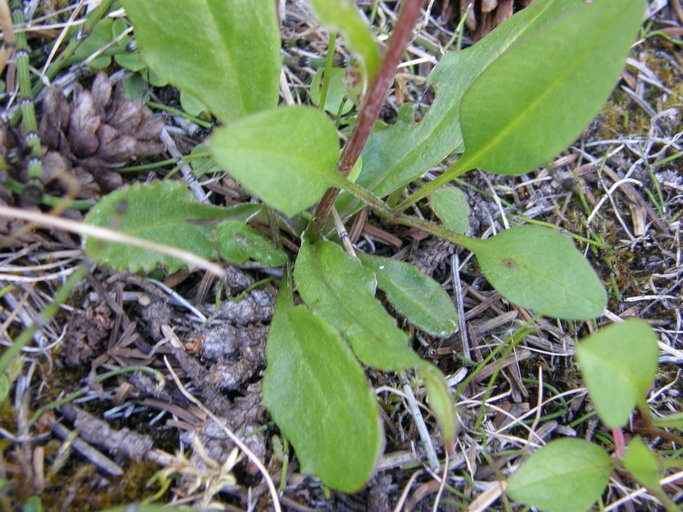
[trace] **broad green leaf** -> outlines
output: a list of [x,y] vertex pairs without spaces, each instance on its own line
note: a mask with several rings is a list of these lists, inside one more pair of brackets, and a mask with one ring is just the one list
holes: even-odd
[[394,125],[372,133],[363,152],[365,164],[358,183],[381,197],[386,195],[414,180],[456,150],[462,151],[462,135],[460,127],[460,103],[465,93],[474,81],[486,68],[506,51],[519,42],[582,5],[584,0],[539,0],[514,15],[470,48],[462,51],[446,53],[429,77],[429,82],[436,88],[436,98],[420,123],[414,123],[412,106],[404,106],[405,111]]
[[329,29],[341,31],[345,38],[351,50],[360,57],[364,65],[366,77],[366,83],[370,82],[376,73],[380,62],[379,49],[370,32],[367,24],[351,0],[310,0],[318,19]]
[[566,438],[553,441],[537,451],[511,476],[506,493],[514,500],[537,507],[549,512],[580,512],[588,510],[601,495],[608,482],[613,463],[608,454],[598,446],[587,441],[570,438]]
[[461,108],[461,122],[466,150],[464,157],[468,168],[482,168],[499,174],[522,174],[546,163],[575,139],[597,113],[616,83],[645,11],[645,0],[597,0],[583,5],[553,24],[529,37],[503,54],[481,74],[463,97]]
[[358,260],[346,254],[338,245],[325,241],[314,243],[304,242],[297,258],[294,275],[299,293],[306,304],[318,312],[342,333],[353,349],[355,354],[364,364],[383,370],[404,370],[421,365],[423,361],[408,345],[408,335],[398,328],[395,321],[386,311],[375,297],[375,278],[373,272],[364,268]]
[[170,2],[166,0],[121,0],[134,27],[136,39],[150,68],[176,86],[192,94],[224,122],[232,121],[253,112],[277,106],[281,62],[279,29],[274,1],[268,0],[177,0]]
[[464,234],[468,231],[469,223],[470,207],[463,192],[458,188],[451,186],[443,186],[432,193],[430,197],[430,204],[432,209],[442,222],[446,228],[457,233]]
[[624,468],[643,485],[651,489],[659,489],[661,473],[657,458],[642,440],[637,436],[632,439],[627,448],[623,461]]
[[425,276],[415,267],[407,263],[386,258],[360,254],[359,258],[364,265],[375,273],[378,285],[386,294],[387,298],[396,308],[398,312],[407,317],[411,323],[435,336],[444,337],[453,332],[457,325],[457,318],[452,301],[439,283],[430,278]]
[[590,395],[601,419],[609,428],[616,428],[625,425],[636,404],[643,402],[645,395],[655,376],[658,362],[658,347],[655,333],[646,322],[635,320],[630,320],[619,324],[612,325],[581,341],[576,348],[576,355],[582,370],[582,374]]
[[280,266],[287,262],[287,256],[284,251],[275,247],[256,230],[239,221],[230,220],[217,224],[215,234],[221,255],[227,260],[237,263],[244,263],[248,258],[268,266]]
[[598,278],[588,263],[567,237],[553,230],[536,226],[518,226],[501,232],[493,237],[482,241],[482,246],[475,249],[477,259],[490,284],[506,298],[517,305],[534,310],[547,316],[571,320],[593,319],[601,315],[606,305],[606,293]]
[[266,203],[288,216],[293,217],[319,200],[326,189],[344,179],[336,172],[336,161],[340,150],[336,130],[333,124],[323,113],[310,107],[293,106],[274,109],[253,114],[214,131],[210,143],[210,149],[216,161],[247,188]]
[[[330,71],[330,76],[327,94],[325,104],[325,110],[334,116],[338,114],[345,114],[349,112],[353,106],[353,102],[346,98],[346,91],[344,85],[345,70],[340,68],[332,68]],[[320,97],[324,73],[324,69],[320,69],[314,76],[311,85],[310,94],[312,103],[317,106],[320,106]]]
[[381,426],[375,398],[362,369],[339,333],[318,315],[302,306],[293,307],[291,303],[291,291],[285,284],[281,290],[266,347],[267,367],[263,382],[263,401],[285,437],[292,443],[304,471],[320,477],[325,484],[345,492],[358,491],[371,475],[383,445]]
[[[112,229],[150,241],[190,251],[206,259],[213,259],[217,256],[213,238],[213,225],[202,221],[209,219],[222,219],[228,217],[228,211],[221,208],[203,205],[196,202],[191,193],[182,183],[174,181],[164,181],[157,183],[131,186],[120,189],[102,198],[90,211],[83,220],[87,223]],[[160,265],[165,265],[171,273],[186,265],[182,261],[168,256],[118,243],[110,243],[88,238],[85,243],[86,254],[99,263],[121,270],[137,271],[142,270],[149,271]]]

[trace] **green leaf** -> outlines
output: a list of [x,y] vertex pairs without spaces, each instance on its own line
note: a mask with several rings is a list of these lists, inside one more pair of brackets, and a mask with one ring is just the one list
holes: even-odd
[[345,38],[351,50],[361,58],[365,69],[366,83],[370,82],[376,73],[380,62],[379,49],[373,38],[365,21],[352,1],[348,0],[310,0],[318,19],[329,29],[341,31]]
[[534,453],[509,480],[507,492],[512,499],[551,512],[579,512],[588,510],[600,496],[607,484],[612,467],[612,460],[599,446],[580,439],[565,438],[553,441]]
[[439,424],[446,449],[450,452],[454,444],[456,434],[455,421],[454,417],[455,413],[451,394],[451,390],[448,386],[443,375],[438,368],[431,365],[426,365],[418,369],[418,373],[424,380],[431,409]]
[[635,405],[644,401],[645,394],[652,383],[657,370],[658,358],[658,348],[656,335],[647,323],[637,320],[629,320],[623,323],[612,325],[581,341],[577,347],[576,353],[589,393],[602,420],[608,427],[615,428],[624,426]]
[[287,262],[287,256],[285,252],[275,247],[256,230],[239,221],[226,221],[217,225],[215,235],[219,245],[219,251],[226,260],[243,264],[246,260],[251,259],[267,266],[280,266]]
[[204,144],[199,144],[194,147],[190,153],[191,160],[190,163],[193,173],[196,177],[200,177],[206,174],[214,173],[225,172],[215,161],[209,154],[208,148]]
[[531,309],[550,317],[574,320],[592,319],[601,315],[606,305],[606,293],[598,278],[586,260],[576,249],[570,240],[558,232],[536,226],[517,226],[481,242],[482,246],[475,249],[477,259],[490,284],[506,298],[517,305]]
[[[103,18],[95,24],[95,26],[89,36],[78,46],[74,52],[74,58],[80,62],[85,60],[92,54],[101,50],[109,44],[113,40],[112,32],[114,20],[110,18]],[[111,57],[107,55],[102,55],[88,62],[88,66],[94,70],[100,70],[109,66],[111,62]]]
[[415,267],[407,263],[386,258],[360,254],[359,258],[364,265],[375,273],[378,285],[386,294],[387,298],[396,308],[398,312],[407,317],[410,322],[418,327],[435,336],[444,337],[453,332],[457,325],[457,318],[452,301],[439,283],[430,278],[425,276]]
[[187,113],[194,116],[199,116],[207,110],[204,104],[188,92],[184,90],[180,90],[180,103],[183,110]]
[[674,428],[680,431],[683,431],[683,413],[678,413],[660,417],[652,417],[652,423],[656,426],[664,428]]
[[248,189],[268,204],[288,216],[293,217],[319,200],[326,189],[340,183],[343,178],[336,172],[336,161],[340,150],[336,130],[332,122],[321,112],[309,107],[293,106],[274,109],[250,115],[225,127],[215,130],[210,142],[210,149],[216,161]]
[[114,56],[114,59],[118,65],[124,68],[134,72],[142,71],[146,66],[139,52],[128,52],[124,53],[119,53]]
[[436,88],[436,98],[420,123],[414,123],[412,106],[406,104],[402,109],[404,113],[395,124],[387,128],[373,131],[362,153],[366,163],[358,183],[381,197],[386,195],[416,179],[456,150],[462,151],[462,133],[460,127],[460,103],[467,90],[479,75],[502,54],[514,45],[583,4],[583,0],[539,0],[514,15],[474,45],[466,50],[446,53],[427,80]]
[[586,3],[547,28],[532,35],[503,54],[481,74],[463,97],[461,108],[461,121],[466,151],[464,158],[467,168],[482,168],[499,174],[522,174],[546,163],[575,139],[597,113],[616,83],[645,11],[645,0],[598,0]]
[[432,209],[442,222],[446,228],[457,233],[465,234],[469,227],[469,223],[470,207],[463,192],[458,188],[451,186],[443,186],[432,193],[430,197],[430,204]]
[[43,512],[42,502],[38,496],[30,496],[26,501],[22,508],[22,512]]
[[636,436],[631,441],[628,446],[623,460],[623,464],[626,470],[642,484],[651,489],[659,489],[661,473],[657,458],[642,440],[640,437]]
[[171,2],[164,0],[121,0],[128,16],[134,25],[136,38],[145,60],[151,69],[176,86],[192,94],[225,123],[253,112],[277,106],[281,62],[279,29],[274,1],[268,0],[233,0],[226,2],[219,0],[178,0]]
[[[353,106],[353,102],[346,98],[346,91],[344,86],[345,70],[340,68],[331,68],[327,95],[325,103],[325,110],[334,116],[339,113],[343,115],[349,112]],[[310,94],[312,103],[318,107],[320,104],[320,97],[324,73],[324,69],[320,69],[314,76],[311,83]]]
[[[190,251],[206,259],[216,259],[216,249],[213,237],[213,226],[200,221],[207,219],[223,219],[230,213],[222,208],[203,205],[195,202],[191,192],[180,182],[164,181],[157,183],[131,186],[120,189],[102,198],[90,211],[83,220],[87,223],[112,229],[150,241]],[[85,241],[85,251],[88,256],[99,263],[121,270],[136,271],[142,270],[149,271],[160,265],[165,265],[171,273],[186,265],[183,261],[168,256],[119,243],[108,243],[89,238]]]
[[356,355],[364,364],[383,370],[404,370],[421,365],[423,361],[419,357],[408,345],[408,335],[398,328],[395,321],[384,309],[375,297],[375,278],[373,273],[363,267],[360,261],[348,255],[337,245],[323,240],[313,244],[306,241],[302,246],[296,262],[294,275],[299,293],[306,304],[318,312],[340,331],[352,347]]
[[362,369],[346,344],[335,329],[316,314],[301,306],[293,307],[291,303],[291,289],[283,283],[272,323],[266,349],[267,366],[263,383],[263,400],[285,437],[293,444],[304,471],[320,477],[325,484],[345,492],[358,491],[371,475],[382,449],[383,437],[374,393],[367,383]]

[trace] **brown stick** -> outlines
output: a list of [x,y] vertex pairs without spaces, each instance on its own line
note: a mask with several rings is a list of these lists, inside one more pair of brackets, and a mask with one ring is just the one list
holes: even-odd
[[[344,148],[337,164],[338,172],[347,177],[357,160],[371,132],[373,126],[378,116],[387,91],[394,79],[395,73],[418,17],[424,0],[404,0],[400,12],[378,71],[363,100],[359,116],[348,141]],[[320,235],[324,224],[339,193],[339,189],[329,188],[317,206],[312,220],[307,229],[307,235],[311,241],[315,241]]]

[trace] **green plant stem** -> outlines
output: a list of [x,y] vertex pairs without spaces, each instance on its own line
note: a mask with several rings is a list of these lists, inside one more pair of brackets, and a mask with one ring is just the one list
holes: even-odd
[[471,163],[473,159],[465,154],[460,160],[434,180],[430,182],[415,192],[402,202],[395,208],[394,213],[398,214],[402,212],[410,206],[428,195],[438,188],[446,183],[472,169]]
[[[75,37],[72,38],[69,43],[56,59],[50,65],[44,73],[48,80],[52,79],[62,68],[67,60],[72,56],[80,44],[88,37],[99,20],[108,12],[113,0],[103,0],[88,13],[86,21]],[[32,97],[35,97],[45,86],[46,81],[38,80],[32,90]],[[21,110],[17,110],[10,120],[13,126],[17,124],[22,114]],[[21,0],[15,0],[17,4],[21,5]]]
[[486,250],[483,242],[477,239],[462,235],[427,221],[422,220],[402,214],[396,216],[389,206],[381,200],[365,189],[350,181],[345,179],[340,179],[338,183],[339,187],[351,193],[368,204],[371,207],[381,216],[391,221],[421,230],[433,235],[452,242],[474,252],[478,250]]
[[149,101],[146,103],[149,107],[175,114],[187,119],[192,122],[204,128],[211,128],[213,124],[202,120],[196,116],[191,115],[181,110],[158,103]]
[[[96,202],[92,200],[74,200],[70,201],[57,197],[46,194],[42,195],[41,203],[47,206],[54,207],[63,207],[65,204],[67,209],[80,210],[89,210]],[[13,179],[8,178],[7,185],[10,190],[18,194],[23,194],[27,187],[27,186]]]
[[[28,181],[25,193],[32,203],[37,203],[42,195],[42,180],[43,172],[41,148],[31,86],[29,63],[29,56],[27,38],[25,30],[15,32],[16,41],[15,63],[20,97],[19,108],[16,112],[21,114],[23,134],[26,146],[30,149],[27,167],[27,173]],[[23,10],[23,4],[21,0],[12,0],[12,21],[15,26],[25,25]]]
[[320,94],[320,102],[319,107],[322,112],[325,112],[326,99],[328,94],[331,72],[333,64],[336,41],[337,34],[333,32],[329,37],[328,47],[324,70],[322,86]]
[[[153,169],[156,169],[168,165],[177,164],[180,160],[176,158],[171,158],[164,160],[148,164],[144,164],[135,166],[131,166],[115,169],[115,171],[119,173],[136,172]],[[182,162],[187,163],[187,159],[189,155],[182,157]],[[205,157],[210,155],[207,153],[200,156]]]
[[[158,384],[162,389],[165,382],[162,374],[156,370],[143,366],[132,366],[110,371],[96,377],[96,382],[100,383],[112,377],[126,373],[138,371],[149,373],[157,379]],[[34,424],[44,412],[55,408],[70,402],[82,396],[88,392],[89,388],[87,386],[56,401],[51,402],[40,408],[34,413],[29,422],[29,425]]]
[[[371,132],[373,126],[378,116],[388,89],[394,79],[395,73],[419,15],[423,0],[405,0],[402,4],[398,19],[388,43],[387,48],[377,73],[363,100],[359,115],[350,137],[343,150],[337,165],[337,169],[342,176],[347,177],[357,160]],[[332,207],[340,191],[335,188],[328,189],[316,208],[313,218],[305,233],[311,241],[317,240],[320,235]]]
[[31,340],[35,332],[48,322],[55,316],[59,309],[60,305],[64,303],[77,284],[86,276],[88,269],[86,265],[81,264],[69,277],[64,285],[57,292],[51,302],[46,307],[32,325],[23,330],[9,348],[0,356],[0,374],[5,372],[11,362]]
[[[538,317],[534,317],[519,328],[510,336],[506,338],[505,342],[501,344],[491,351],[463,381],[458,386],[454,394],[454,401],[460,396],[462,392],[473,380],[477,376],[478,372],[497,356],[500,352],[504,350],[508,353],[517,344],[521,341],[528,332],[532,331],[529,327],[536,321]],[[511,344],[507,344],[509,340]]]

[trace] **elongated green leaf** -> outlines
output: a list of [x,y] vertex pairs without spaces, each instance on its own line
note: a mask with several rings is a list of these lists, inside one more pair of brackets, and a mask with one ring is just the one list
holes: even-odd
[[463,97],[461,109],[461,120],[466,150],[467,168],[481,168],[501,174],[518,174],[528,172],[548,161],[577,137],[599,110],[616,83],[645,11],[645,0],[597,0],[582,6],[545,29],[534,34],[505,53],[482,73]]
[[348,0],[310,0],[318,18],[329,29],[341,31],[352,51],[360,57],[364,65],[366,76],[366,83],[370,82],[378,69],[380,61],[379,49],[370,32],[367,24],[360,14],[352,1]]
[[451,453],[454,445],[456,432],[455,425],[455,414],[451,391],[447,384],[443,375],[436,367],[429,365],[429,367],[425,365],[418,370],[418,374],[424,379],[430,406],[433,413],[439,423],[442,435],[443,441],[447,451]]
[[576,350],[577,359],[581,367],[584,380],[601,419],[609,428],[616,428],[625,425],[636,404],[643,401],[645,395],[655,376],[658,360],[658,347],[655,333],[647,323],[637,320],[630,320],[623,323],[612,325],[581,341]]
[[568,238],[555,231],[537,226],[518,226],[500,233],[493,237],[483,241],[483,247],[475,250],[478,262],[491,285],[510,301],[520,306],[531,309],[550,317],[577,320],[591,319],[600,316],[606,305],[606,293],[594,271]]
[[444,186],[434,191],[430,197],[430,204],[432,209],[442,222],[446,228],[457,233],[464,234],[468,231],[470,209],[464,194],[460,189],[450,186]]
[[623,461],[624,467],[642,484],[651,489],[658,489],[660,485],[661,472],[657,458],[642,440],[640,437],[634,437],[628,445]]
[[412,107],[404,106],[396,124],[372,133],[363,152],[365,165],[358,183],[382,197],[414,180],[456,150],[462,151],[462,133],[460,127],[460,103],[465,93],[479,75],[493,62],[511,47],[582,5],[584,0],[539,0],[514,15],[473,46],[463,51],[446,53],[429,77],[429,82],[436,88],[436,98],[424,117],[418,124],[414,123]]
[[450,450],[454,439],[455,428],[452,403],[449,390],[439,369],[423,360],[409,347],[407,334],[397,328],[394,320],[375,298],[375,281],[373,272],[364,268],[358,260],[348,255],[337,245],[326,241],[320,241],[314,244],[306,242],[302,245],[295,267],[295,278],[299,293],[307,305],[315,309],[334,326],[339,330],[351,346],[356,356],[365,364],[379,369],[396,371],[416,368],[425,381],[430,403],[441,428],[446,448]]
[[353,349],[357,357],[365,364],[383,370],[405,370],[422,364],[422,360],[408,345],[408,335],[397,328],[395,320],[387,313],[375,297],[375,278],[372,272],[364,268],[358,260],[348,255],[337,245],[326,241],[321,241],[314,244],[306,242],[302,245],[296,262],[294,275],[299,293],[306,304],[317,311],[342,333]]
[[268,266],[280,266],[287,262],[287,256],[285,252],[277,248],[264,238],[259,232],[239,221],[227,221],[217,224],[215,234],[221,255],[228,260],[238,263],[244,263],[248,258]]
[[291,306],[291,289],[282,286],[266,347],[267,366],[263,383],[263,395],[264,403],[285,436],[293,444],[304,471],[318,476],[328,485],[345,492],[358,491],[371,475],[382,447],[382,432],[374,394],[367,383],[362,369],[337,331],[316,314],[301,306]]
[[270,0],[186,0],[121,0],[127,14],[134,26],[136,39],[142,50],[143,57],[151,69],[178,87],[192,94],[224,122],[234,120],[253,112],[277,106],[281,60],[279,30],[274,2]]
[[[206,219],[221,219],[229,216],[225,209],[198,204],[194,199],[191,192],[181,183],[173,181],[164,181],[157,183],[131,186],[116,191],[102,198],[90,211],[83,220],[87,223],[112,229],[147,240],[187,250],[207,259],[213,259],[217,257],[212,224],[195,222]],[[171,273],[186,265],[182,261],[168,256],[118,243],[108,243],[86,238],[85,249],[87,255],[99,263],[121,270],[137,271],[142,270],[149,271],[160,265],[165,265]]]
[[612,467],[612,460],[599,446],[580,439],[565,438],[551,442],[533,454],[511,478],[507,490],[508,495],[514,500],[537,507],[549,512],[581,512],[589,509],[600,496],[607,484]]
[[410,322],[433,335],[443,337],[453,332],[457,325],[457,318],[452,301],[438,283],[432,279],[423,275],[416,267],[407,263],[390,259],[361,254],[359,257],[363,264],[375,273],[378,285],[386,294],[388,299],[400,313],[407,317]]
[[215,160],[247,188],[271,206],[291,217],[316,203],[327,188],[336,184],[342,179],[335,169],[339,146],[335,126],[324,114],[310,107],[293,106],[275,109],[251,115],[215,131],[211,139],[210,148]]

